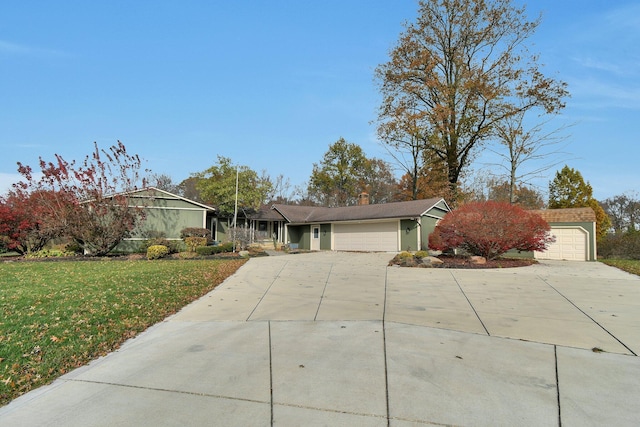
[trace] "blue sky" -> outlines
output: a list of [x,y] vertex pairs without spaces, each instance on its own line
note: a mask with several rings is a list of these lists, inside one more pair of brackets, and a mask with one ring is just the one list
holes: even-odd
[[[16,161],[36,166],[39,155],[49,161],[56,152],[68,160],[81,159],[90,152],[94,141],[106,148],[120,139],[131,153],[138,153],[153,172],[169,174],[176,183],[216,163],[217,154],[275,177],[282,173],[295,186],[307,182],[314,162],[319,162],[330,145],[341,137],[362,147],[368,156],[387,158],[385,148],[377,141],[374,121],[380,97],[372,76],[376,66],[384,62],[403,28],[402,23],[416,18],[417,4],[414,0],[133,1],[99,1],[67,0],[60,2],[26,0],[0,3],[0,194],[17,180]],[[580,171],[591,184],[597,200],[640,189],[640,132],[637,124],[640,110],[640,4],[635,0],[589,0],[579,1],[535,0],[526,7],[531,18],[543,12],[543,21],[532,40],[532,52],[539,52],[546,71],[567,82],[572,96],[555,124],[575,123],[568,133],[565,162]],[[545,189],[556,168],[535,183]],[[481,155],[476,166],[480,168],[487,158]]]

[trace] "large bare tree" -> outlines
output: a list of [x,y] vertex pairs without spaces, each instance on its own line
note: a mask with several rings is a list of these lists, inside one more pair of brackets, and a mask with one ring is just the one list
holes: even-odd
[[[564,125],[553,128],[548,128],[550,120],[548,119],[539,122],[533,126],[527,127],[525,123],[525,111],[520,111],[515,114],[507,117],[495,126],[495,133],[500,143],[495,149],[490,149],[503,161],[497,165],[504,170],[507,178],[509,193],[508,201],[512,204],[518,202],[517,188],[523,184],[530,184],[532,179],[541,178],[545,172],[557,166],[567,160],[560,144],[568,138],[563,132],[571,125]],[[522,166],[526,163],[534,165],[524,171]]]
[[546,76],[541,72],[537,56],[529,53],[525,43],[539,25],[539,20],[528,21],[523,8],[515,8],[510,0],[420,0],[417,21],[407,24],[397,44],[390,53],[390,60],[376,68],[376,76],[383,98],[378,114],[379,132],[386,143],[395,144],[399,133],[406,132],[407,141],[418,138],[423,147],[445,162],[451,194],[456,197],[459,177],[472,160],[474,151],[491,136],[496,123],[518,112],[539,108],[549,114],[564,108],[563,99],[568,95],[565,83]]
[[606,199],[601,204],[604,210],[611,220],[611,224],[614,231],[617,234],[625,232],[636,233],[640,224],[640,194],[636,191],[632,191]]
[[422,140],[419,136],[421,131],[416,119],[416,109],[409,105],[403,104],[391,112],[393,118],[380,123],[378,127],[378,134],[385,147],[395,162],[403,171],[403,180],[405,197],[409,200],[417,200],[421,192],[420,185],[424,178],[423,174],[427,155]]

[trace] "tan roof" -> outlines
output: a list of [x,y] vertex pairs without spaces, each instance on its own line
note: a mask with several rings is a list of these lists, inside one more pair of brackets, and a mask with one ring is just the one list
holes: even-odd
[[274,205],[273,209],[277,211],[287,220],[292,223],[329,222],[386,219],[419,217],[425,214],[436,205],[444,199],[439,198],[379,204],[363,205],[329,208],[323,207],[280,205]]
[[583,208],[572,208],[558,209],[536,210],[532,210],[531,212],[539,214],[547,223],[572,222],[596,222],[596,215],[592,208],[588,207]]

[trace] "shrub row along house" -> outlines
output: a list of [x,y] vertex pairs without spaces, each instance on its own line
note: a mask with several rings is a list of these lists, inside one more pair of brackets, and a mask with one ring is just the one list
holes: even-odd
[[[252,241],[287,245],[291,248],[314,250],[395,252],[406,250],[412,251],[428,249],[428,237],[440,219],[451,210],[444,199],[440,198],[379,204],[368,204],[368,197],[363,193],[359,205],[354,206],[329,208],[325,207],[276,204],[248,214],[242,213],[236,222],[249,233]],[[232,240],[233,218],[219,216],[215,207],[196,202],[156,188],[151,187],[130,193],[130,204],[144,209],[146,216],[144,223],[119,245],[117,251],[135,251],[142,242],[152,236],[162,235],[169,240],[179,240],[181,229],[192,227],[206,228],[211,231],[212,240],[223,242]],[[549,223],[557,241],[544,253],[528,254],[541,259],[595,260],[595,215],[590,208],[535,211]]]

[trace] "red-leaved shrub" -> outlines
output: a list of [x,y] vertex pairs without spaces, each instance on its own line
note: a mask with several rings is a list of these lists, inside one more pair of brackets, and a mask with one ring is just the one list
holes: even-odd
[[556,240],[549,233],[550,227],[540,216],[505,202],[488,201],[469,203],[449,213],[439,222],[434,231],[429,237],[429,249],[445,251],[457,248],[462,249],[473,255],[479,255],[491,260],[514,248],[519,251],[543,251]]

